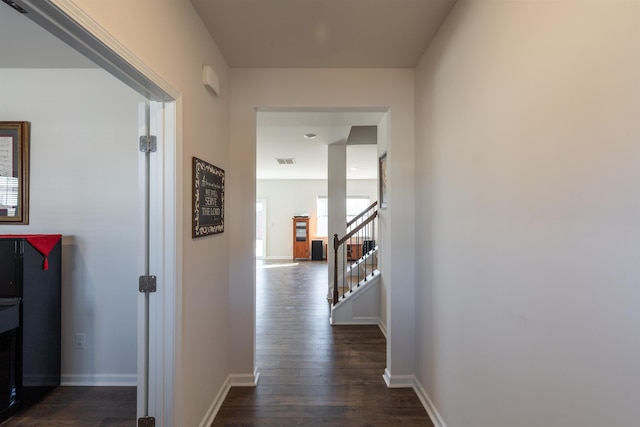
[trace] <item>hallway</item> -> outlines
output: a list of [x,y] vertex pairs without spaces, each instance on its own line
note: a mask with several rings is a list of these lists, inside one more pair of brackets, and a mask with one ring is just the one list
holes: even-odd
[[412,389],[388,389],[382,378],[385,366],[385,339],[378,326],[329,326],[329,307],[326,299],[327,267],[325,262],[310,262],[258,261],[256,276],[257,322],[256,328],[257,340],[256,347],[259,382],[256,388],[231,388],[212,426],[249,426],[264,427],[287,426],[416,426],[434,426]]

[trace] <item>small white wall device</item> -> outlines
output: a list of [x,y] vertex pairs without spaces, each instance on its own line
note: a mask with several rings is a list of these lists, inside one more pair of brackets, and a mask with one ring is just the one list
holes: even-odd
[[207,90],[215,96],[219,95],[219,79],[216,72],[208,65],[204,65],[202,72],[202,80],[203,84]]

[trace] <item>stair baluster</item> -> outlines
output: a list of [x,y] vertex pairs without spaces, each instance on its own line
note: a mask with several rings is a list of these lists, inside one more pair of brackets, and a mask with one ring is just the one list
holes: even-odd
[[[341,238],[334,234],[334,271],[333,304],[337,304],[342,297],[348,292],[353,292],[353,283],[355,274],[356,287],[360,286],[361,271],[365,273],[362,280],[366,281],[369,274],[368,267],[372,276],[374,275],[375,239],[375,220],[378,214],[376,208],[377,202],[375,202],[346,224],[347,234]],[[339,259],[342,259],[342,273],[339,275]],[[339,258],[339,248],[342,247],[342,257]],[[338,285],[340,276],[342,280],[342,286]],[[369,265],[366,263],[370,260]]]

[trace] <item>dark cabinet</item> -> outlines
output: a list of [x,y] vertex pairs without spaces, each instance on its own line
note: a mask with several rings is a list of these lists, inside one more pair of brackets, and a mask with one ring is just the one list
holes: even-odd
[[0,420],[7,418],[19,407],[24,407],[36,401],[44,394],[60,384],[61,356],[61,244],[59,235],[30,236],[28,237],[0,236]]
[[314,260],[322,260],[324,259],[323,242],[322,240],[312,240],[312,254],[311,259]]

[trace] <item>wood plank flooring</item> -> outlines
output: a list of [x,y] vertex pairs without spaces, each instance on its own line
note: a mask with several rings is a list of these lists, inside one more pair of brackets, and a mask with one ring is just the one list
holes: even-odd
[[328,324],[329,308],[327,300],[327,267],[325,262],[310,261],[301,263],[263,262],[257,266],[257,364],[260,375],[258,386],[254,388],[232,388],[211,426],[254,426],[258,427],[317,426],[363,427],[368,426],[434,426],[412,389],[388,389],[382,378],[385,366],[385,338],[377,326],[332,326]]
[[[329,306],[326,300],[327,267],[323,261],[297,263],[265,262],[257,267],[257,363],[261,378],[256,388],[232,388],[212,426],[282,427],[293,426],[317,427],[433,426],[412,389],[388,389],[381,378],[385,367],[385,339],[377,326],[329,326]],[[2,427],[24,426],[71,427],[135,427],[136,405],[136,389],[125,387],[59,387],[34,406],[1,423]]]
[[20,412],[0,424],[3,427],[25,426],[37,427],[133,427],[136,423],[136,387],[58,387],[49,393],[35,405]]

